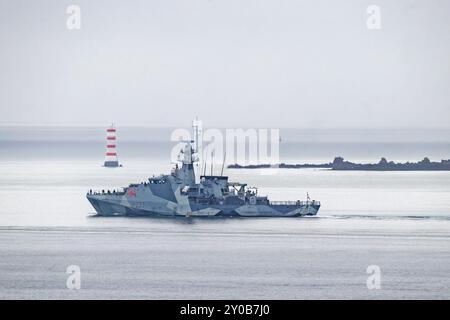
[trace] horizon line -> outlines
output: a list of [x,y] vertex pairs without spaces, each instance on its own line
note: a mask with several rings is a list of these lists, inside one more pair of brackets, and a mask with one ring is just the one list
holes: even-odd
[[[318,127],[316,126],[312,127],[274,126],[270,127],[266,126],[225,126],[202,126],[206,128],[235,129],[242,128],[242,129],[247,128],[247,129],[254,128],[258,129],[262,128],[271,129],[290,129],[313,130],[450,130],[450,126],[446,127],[442,126],[371,126],[348,126]],[[0,127],[68,127],[91,128],[106,127],[110,125],[105,122],[105,124],[93,123],[88,124],[74,123],[29,123],[7,122],[4,123],[0,122]],[[162,124],[133,124],[127,123],[118,126],[116,121],[116,127],[129,128],[186,128],[191,126],[182,126]]]

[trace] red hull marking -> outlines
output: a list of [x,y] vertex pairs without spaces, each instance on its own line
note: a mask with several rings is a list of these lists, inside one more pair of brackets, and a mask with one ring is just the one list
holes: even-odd
[[127,196],[130,197],[136,197],[136,193],[137,194],[135,190],[133,189],[129,189],[127,192]]

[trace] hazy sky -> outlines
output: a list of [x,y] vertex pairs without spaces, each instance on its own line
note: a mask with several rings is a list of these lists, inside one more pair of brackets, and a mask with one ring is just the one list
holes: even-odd
[[[188,126],[195,114],[209,126],[234,127],[450,127],[450,1],[363,0],[306,0],[144,0],[140,1],[84,0],[59,1],[51,0],[0,0],[0,124],[108,124],[111,120],[124,125],[155,125]],[[71,3],[81,7],[81,29],[69,31],[66,26],[66,9]],[[368,30],[366,9],[371,3],[381,7],[381,30]]]

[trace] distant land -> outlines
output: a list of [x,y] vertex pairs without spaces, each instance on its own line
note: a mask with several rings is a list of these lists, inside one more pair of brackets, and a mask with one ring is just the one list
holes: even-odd
[[400,163],[396,163],[392,161],[388,161],[383,157],[378,163],[370,164],[363,164],[346,161],[341,157],[335,157],[334,161],[330,163],[318,164],[289,164],[281,163],[278,165],[263,164],[257,165],[248,165],[244,166],[237,164],[230,165],[226,168],[235,169],[250,169],[273,168],[301,169],[304,168],[326,168],[334,170],[350,170],[373,171],[450,171],[450,160],[442,160],[439,162],[432,162],[426,156],[422,161],[411,163],[412,162]]

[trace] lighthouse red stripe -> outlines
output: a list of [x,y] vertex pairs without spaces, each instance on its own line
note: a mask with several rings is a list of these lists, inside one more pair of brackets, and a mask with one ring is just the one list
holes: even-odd
[[109,156],[116,156],[116,153],[114,152],[107,152],[106,155]]
[[107,132],[116,132],[116,130],[114,129],[107,129]]
[[112,136],[110,136],[106,138],[108,139],[106,140],[116,140],[116,137]]
[[111,144],[107,145],[107,148],[114,148],[117,146],[114,144]]

